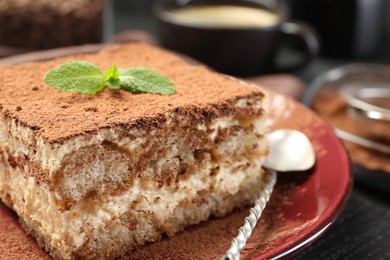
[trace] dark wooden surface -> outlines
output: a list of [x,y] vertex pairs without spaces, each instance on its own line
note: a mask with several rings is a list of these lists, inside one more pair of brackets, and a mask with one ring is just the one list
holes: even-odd
[[294,258],[297,259],[390,259],[390,194],[388,193],[372,189],[355,181],[355,185],[353,191],[344,211],[332,227],[319,239],[310,247]]
[[[390,190],[384,191],[370,186],[358,179],[355,179],[352,193],[344,210],[331,228],[308,248],[293,258],[298,260],[316,259],[390,259]],[[362,62],[355,60],[340,60],[319,58],[309,66],[303,70],[296,73],[296,75],[309,84],[313,81],[316,76],[321,73],[345,64],[351,63]],[[380,62],[371,59],[369,62],[373,63]],[[390,61],[380,61],[382,63],[389,63]]]

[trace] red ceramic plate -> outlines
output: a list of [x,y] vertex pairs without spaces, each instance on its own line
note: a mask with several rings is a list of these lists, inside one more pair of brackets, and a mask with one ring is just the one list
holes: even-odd
[[[260,259],[281,258],[295,254],[308,246],[320,236],[332,225],[343,209],[349,196],[352,185],[352,178],[349,159],[343,146],[333,132],[332,128],[313,112],[297,102],[287,97],[270,92],[270,106],[272,129],[291,128],[303,131],[314,144],[317,160],[314,170],[303,173],[286,173],[279,176],[278,181],[270,201],[242,253],[242,259]],[[248,215],[248,209],[240,209],[223,218],[213,218],[208,221],[189,228],[171,238],[165,237],[161,242],[147,245],[130,253],[124,259],[219,259],[229,247],[231,239],[237,235],[237,230],[243,223],[244,218]],[[15,215],[0,202],[0,255],[5,259],[18,259],[22,257],[32,259],[45,259],[49,256],[43,252],[32,238],[26,235],[18,223]]]

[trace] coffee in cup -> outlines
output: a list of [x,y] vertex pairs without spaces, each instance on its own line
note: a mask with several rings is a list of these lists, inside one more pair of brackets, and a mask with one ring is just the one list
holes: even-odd
[[191,6],[173,9],[168,11],[163,11],[162,16],[165,16],[165,19],[170,20],[175,23],[184,25],[211,28],[237,28],[260,27],[274,26],[280,21],[280,17],[277,14],[264,9],[243,6],[229,5],[205,5],[203,6]]
[[[274,1],[261,1],[237,0],[233,1],[223,0],[215,0],[203,1],[199,0],[187,1],[183,4],[178,0],[162,0],[157,7],[157,17],[159,24],[159,36],[162,47],[190,56],[220,72],[236,76],[253,76],[276,71],[285,71],[302,66],[310,61],[318,53],[318,43],[312,31],[305,26],[297,23],[286,22],[286,8]],[[274,61],[284,34],[301,38],[305,46],[303,60],[288,67],[279,66]]]

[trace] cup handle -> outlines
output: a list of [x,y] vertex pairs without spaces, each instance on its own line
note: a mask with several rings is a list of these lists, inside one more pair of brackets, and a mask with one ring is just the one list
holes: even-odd
[[304,44],[303,57],[304,58],[299,61],[292,64],[286,65],[278,65],[275,61],[274,64],[275,70],[281,72],[286,72],[295,70],[301,68],[306,65],[310,62],[319,54],[320,48],[319,38],[314,30],[309,26],[303,23],[299,22],[292,22],[288,21],[290,22],[285,22],[281,24],[280,28],[281,32],[285,35],[300,38]]

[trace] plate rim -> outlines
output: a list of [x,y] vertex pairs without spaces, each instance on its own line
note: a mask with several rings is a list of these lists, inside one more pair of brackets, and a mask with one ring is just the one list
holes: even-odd
[[[274,259],[289,258],[298,254],[315,242],[331,228],[343,211],[352,193],[355,177],[352,170],[352,163],[344,143],[337,136],[332,126],[317,113],[304,104],[294,100],[290,97],[275,93],[276,95],[280,95],[292,102],[297,106],[298,106],[306,112],[317,119],[319,119],[323,127],[326,127],[326,133],[332,138],[333,144],[337,146],[334,150],[342,151],[343,158],[340,158],[340,165],[343,165],[345,176],[348,180],[339,199],[332,204],[334,209],[322,220],[314,223],[309,228],[314,226],[314,229],[300,232],[301,234],[304,233],[300,238],[289,243],[294,245],[286,249],[287,245],[283,247],[284,250],[274,250],[268,254],[256,256],[255,260],[264,259]],[[326,210],[323,214],[327,212]]]

